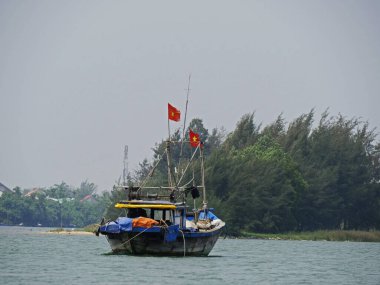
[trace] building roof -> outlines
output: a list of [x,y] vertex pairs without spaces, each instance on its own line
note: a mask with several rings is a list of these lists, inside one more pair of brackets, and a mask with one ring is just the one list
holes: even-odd
[[13,191],[0,182],[0,192],[13,192]]
[[33,189],[27,192],[24,196],[29,197],[31,197],[32,194],[35,194],[39,192],[43,192],[45,191],[41,188],[33,188]]

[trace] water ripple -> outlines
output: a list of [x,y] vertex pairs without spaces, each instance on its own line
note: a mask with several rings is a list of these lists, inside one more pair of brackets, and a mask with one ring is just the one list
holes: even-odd
[[206,284],[353,284],[380,284],[380,243],[293,241],[255,240],[220,239],[209,257],[163,257],[116,255],[110,253],[108,244],[105,237],[52,235],[41,234],[44,229],[13,227],[0,227],[0,250],[2,257],[0,276],[1,284],[142,284],[199,284],[200,280]]

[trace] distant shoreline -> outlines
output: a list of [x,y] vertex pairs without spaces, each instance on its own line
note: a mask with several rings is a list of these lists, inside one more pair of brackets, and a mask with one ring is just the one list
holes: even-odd
[[[250,239],[273,240],[287,240],[310,241],[340,241],[363,242],[380,242],[380,231],[364,231],[342,230],[319,230],[321,231],[305,232],[296,232],[284,233],[272,234],[264,233],[244,232],[240,235],[235,237],[228,235],[225,237],[232,239]],[[91,226],[76,230],[60,229],[55,229],[43,233],[49,234],[70,235],[95,235],[94,225]]]
[[380,242],[380,231],[366,231],[344,230],[318,230],[320,231],[306,232],[294,232],[273,234],[261,233],[247,232],[243,232],[243,234],[236,238],[251,239],[278,240],[294,240],[321,241],[340,241],[363,242]]
[[[275,233],[266,233],[244,232],[235,236],[227,234],[227,235],[222,234],[220,238],[237,239],[249,239],[272,240],[288,240],[311,241],[339,241],[362,242],[380,242],[380,231],[366,231],[344,230],[318,230],[320,231],[304,232]],[[93,225],[89,225],[83,228],[74,229],[50,228],[51,229],[46,228],[36,227],[41,229],[39,232],[43,234],[69,235],[94,235],[99,225],[94,223]],[[3,225],[0,226],[12,226],[11,225]],[[18,225],[12,225],[18,227]]]

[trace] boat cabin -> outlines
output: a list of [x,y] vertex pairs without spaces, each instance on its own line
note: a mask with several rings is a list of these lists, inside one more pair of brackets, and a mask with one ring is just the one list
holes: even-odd
[[115,205],[116,208],[127,209],[127,217],[132,218],[145,217],[154,220],[158,222],[164,223],[169,226],[172,225],[179,225],[180,228],[185,229],[186,227],[186,206],[182,203],[173,203],[166,201],[156,201],[133,200],[131,201],[122,201]]

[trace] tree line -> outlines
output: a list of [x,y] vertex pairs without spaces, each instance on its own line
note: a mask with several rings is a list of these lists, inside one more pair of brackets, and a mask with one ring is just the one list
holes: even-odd
[[[286,124],[282,115],[278,116],[274,122],[264,127],[255,122],[254,113],[244,115],[237,124],[234,131],[226,135],[225,130],[215,128],[210,132],[205,128],[201,119],[194,119],[188,128],[200,134],[201,139],[204,143],[206,184],[209,206],[215,208],[217,215],[226,221],[228,233],[238,235],[244,232],[265,232],[272,233],[292,231],[308,231],[324,229],[369,230],[380,229],[380,144],[376,140],[375,130],[369,128],[368,123],[355,118],[347,118],[341,115],[333,116],[326,111],[321,116],[319,121],[315,122],[315,114],[313,110]],[[145,158],[136,172],[135,180],[137,184],[151,171],[167,145],[164,140],[155,145],[153,159],[150,164]],[[150,181],[151,185],[167,184],[166,158],[162,157],[163,163],[154,169],[155,174]],[[179,147],[172,149],[172,157],[179,170],[188,162],[182,158],[191,155],[192,148],[188,146],[182,150],[185,154],[181,156]],[[182,140],[178,129],[170,138],[174,141]],[[200,181],[200,174],[195,174],[195,180]],[[194,165],[195,173],[198,173],[199,165]],[[184,180],[191,181],[192,172]]]
[[[227,135],[226,130],[214,128],[209,132],[200,118],[191,120],[188,128],[199,134],[204,144],[206,182],[208,205],[214,208],[218,216],[226,221],[228,234],[239,235],[245,232],[253,232],[274,233],[292,231],[308,231],[324,229],[371,230],[380,228],[380,144],[376,139],[375,129],[370,129],[368,123],[355,118],[347,118],[341,115],[332,116],[326,110],[316,122],[314,110],[287,123],[281,114],[274,121],[266,126],[257,123],[253,112],[242,116],[235,129]],[[18,187],[14,193],[4,193],[0,198],[0,223],[34,225],[38,223],[48,226],[59,226],[62,218],[63,226],[75,225],[80,226],[98,222],[104,215],[107,219],[116,218],[121,212],[113,207],[114,203],[126,198],[126,192],[116,187],[111,191],[93,195],[96,186],[86,181],[78,188],[70,187],[64,183],[55,185],[29,197],[24,197]],[[133,173],[128,175],[128,185],[138,185],[151,175],[146,185],[167,185],[167,159],[162,154],[166,147],[165,139],[153,146],[153,155],[150,161],[144,159]],[[193,150],[188,144],[181,146],[177,144],[171,151],[172,158],[178,174],[187,164]],[[194,163],[183,181],[201,181],[199,163]],[[171,141],[182,141],[179,128],[171,136]],[[84,196],[93,194],[91,201],[80,201]],[[190,206],[193,202],[191,197],[187,197]],[[50,198],[61,199],[58,203]],[[67,197],[76,198],[71,200],[63,199]],[[200,205],[199,198],[196,203]]]
[[318,123],[314,124],[314,110],[299,117],[287,125],[281,115],[271,124],[263,128],[254,122],[254,114],[248,114],[242,117],[235,129],[226,139],[222,145],[210,155],[207,165],[208,187],[212,192],[213,200],[219,209],[225,209],[220,214],[225,218],[231,233],[240,233],[244,231],[267,232],[304,231],[326,229],[339,229],[368,230],[380,228],[380,145],[376,140],[376,133],[368,127],[368,123],[354,118],[348,119],[341,115],[331,117],[328,112],[323,113]]
[[29,190],[23,190],[19,187],[16,187],[13,192],[4,192],[0,198],[0,224],[11,225],[37,226],[52,227],[81,227],[98,222],[104,213],[105,208],[111,203],[110,194],[105,192],[100,195],[95,193],[96,185],[87,181],[81,183],[80,187],[72,187],[63,182],[48,188],[37,189],[34,193]]

